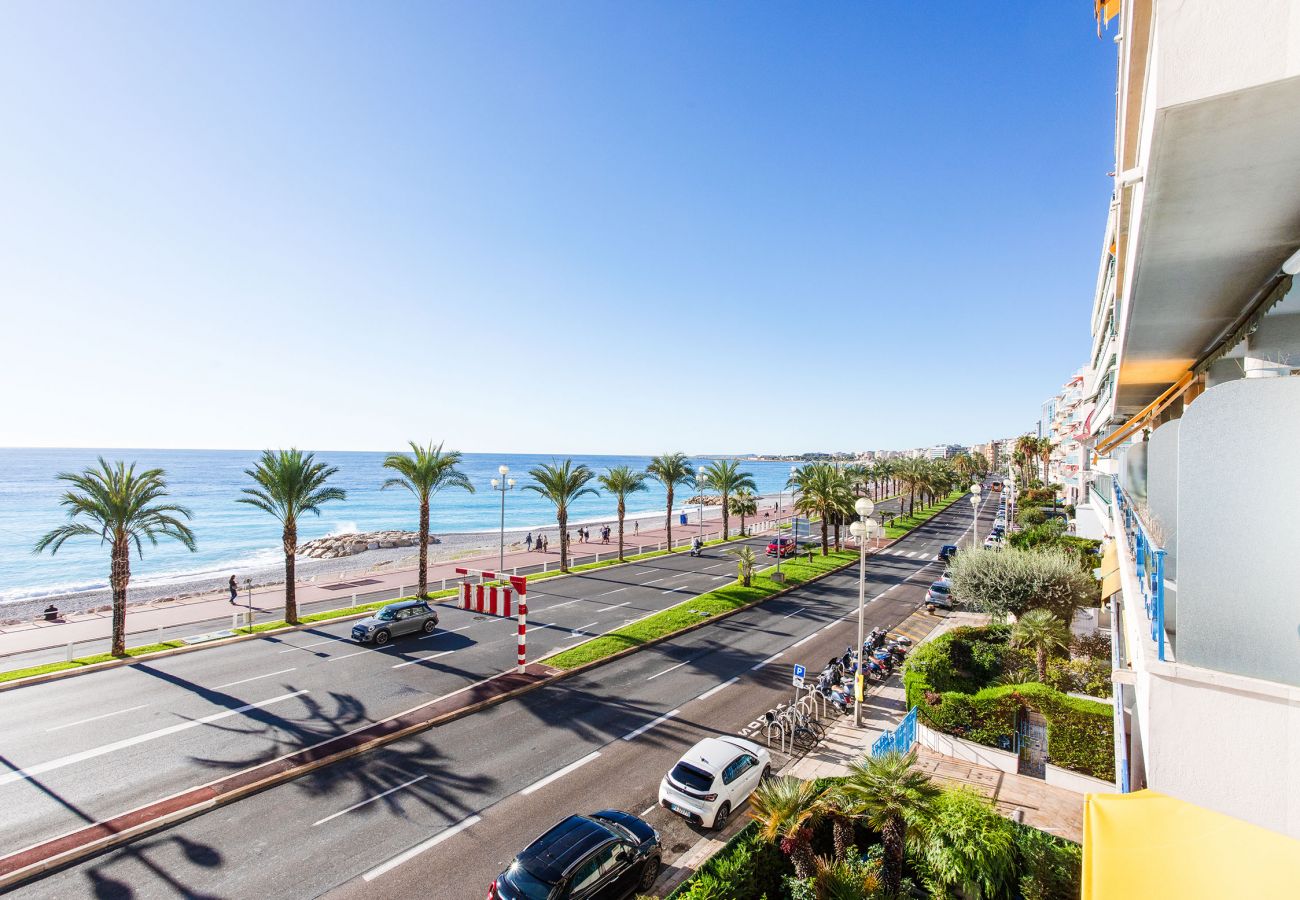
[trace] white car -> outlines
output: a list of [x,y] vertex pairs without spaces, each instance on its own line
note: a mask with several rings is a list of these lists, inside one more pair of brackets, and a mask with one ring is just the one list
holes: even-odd
[[659,789],[658,800],[661,806],[704,828],[722,828],[734,810],[742,804],[760,783],[771,775],[770,753],[752,741],[729,736],[702,740],[684,754],[668,775],[663,778]]

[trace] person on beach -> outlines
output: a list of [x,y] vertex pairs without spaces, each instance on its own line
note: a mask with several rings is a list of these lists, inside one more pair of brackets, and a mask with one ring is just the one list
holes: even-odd
[[528,551],[532,551],[533,539],[530,531],[526,537],[526,547]]
[[238,594],[237,579],[235,575],[230,576],[228,586],[230,594],[230,604],[234,605],[236,602]]

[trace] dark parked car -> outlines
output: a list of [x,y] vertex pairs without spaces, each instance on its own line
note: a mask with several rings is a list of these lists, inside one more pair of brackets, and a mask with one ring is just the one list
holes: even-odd
[[421,599],[390,604],[379,610],[374,615],[355,623],[351,633],[353,639],[363,643],[371,642],[382,647],[393,637],[418,632],[433,633],[439,621],[438,613]]
[[958,548],[956,545],[949,544],[942,546],[938,554],[937,559],[939,561],[946,562],[956,555]]
[[490,886],[487,900],[618,900],[649,891],[658,876],[661,859],[659,835],[650,825],[637,817],[621,811],[605,810],[585,816],[572,814],[530,844]]

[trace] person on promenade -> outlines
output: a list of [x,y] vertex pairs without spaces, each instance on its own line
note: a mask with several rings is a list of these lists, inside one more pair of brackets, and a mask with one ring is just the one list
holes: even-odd
[[532,551],[533,539],[530,531],[526,537],[526,547],[528,551]]
[[634,536],[639,536],[639,519],[634,521]]
[[238,594],[237,579],[235,575],[230,576],[228,586],[230,594],[230,604],[234,605],[236,602]]
[[540,539],[542,542],[542,546],[543,552],[549,552],[549,536],[543,534]]

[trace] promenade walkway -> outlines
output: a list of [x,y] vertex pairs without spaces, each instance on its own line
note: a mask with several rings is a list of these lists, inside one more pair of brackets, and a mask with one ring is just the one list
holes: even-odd
[[[250,598],[241,591],[238,605],[231,604],[226,591],[216,591],[170,601],[156,601],[127,607],[128,647],[178,639],[243,624],[250,611],[253,623],[283,619],[284,585],[273,585],[253,590]],[[56,622],[34,621],[0,627],[0,671],[64,660],[70,651],[76,657],[108,651],[112,616],[106,611],[71,615]],[[417,576],[415,566],[371,572],[341,580],[299,580],[296,589],[300,615],[410,595],[416,590]],[[431,591],[454,585],[460,579],[455,568],[497,570],[500,552],[481,552],[429,565],[428,576]],[[548,552],[528,551],[518,545],[507,546],[503,569],[525,575],[559,567],[559,542],[554,540]],[[640,527],[636,534],[630,520],[626,527],[625,556],[666,548],[667,537],[662,516],[656,516],[657,527]],[[616,520],[609,543],[577,541],[575,525],[570,551],[570,566],[617,557]],[[680,547],[701,533],[697,506],[674,509],[673,544]],[[747,531],[761,533],[774,527],[777,501],[766,497],[760,504],[758,516],[746,520]],[[709,540],[721,537],[721,509],[706,506],[703,534]],[[739,519],[731,517],[732,534],[739,533]],[[684,526],[675,521],[684,512],[691,523]],[[788,497],[780,512],[789,514]]]

